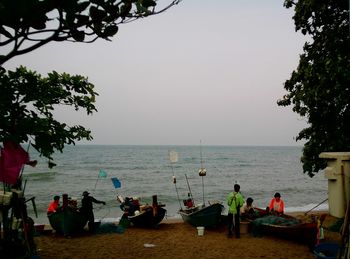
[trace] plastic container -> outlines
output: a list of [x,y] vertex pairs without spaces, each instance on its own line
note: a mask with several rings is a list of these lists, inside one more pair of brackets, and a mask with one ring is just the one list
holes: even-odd
[[200,226],[196,228],[198,229],[197,230],[198,236],[203,236],[204,235],[204,231],[205,227]]
[[250,222],[242,221],[240,223],[240,234],[248,234],[250,230]]
[[314,250],[314,254],[316,255],[318,259],[333,259],[337,258],[338,248],[339,250],[339,245],[335,243],[330,243],[324,242],[326,243],[321,243],[316,246]]

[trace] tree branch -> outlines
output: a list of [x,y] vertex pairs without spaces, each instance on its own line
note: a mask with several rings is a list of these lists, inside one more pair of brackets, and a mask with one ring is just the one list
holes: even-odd
[[[32,25],[33,21],[28,18],[29,21],[25,20],[18,20],[19,25],[18,29],[14,29],[16,25],[6,25],[10,28],[14,30],[14,36],[0,43],[0,46],[5,46],[12,43],[14,45],[11,51],[5,55],[0,55],[0,68],[7,61],[16,56],[25,54],[37,49],[46,44],[52,41],[64,41],[90,43],[95,42],[98,38],[102,38],[108,41],[118,30],[117,25],[132,22],[138,19],[162,13],[166,11],[173,6],[179,4],[183,0],[172,0],[170,4],[158,11],[155,11],[155,7],[141,5],[141,12],[138,5],[133,0],[126,8],[127,11],[130,6],[130,10],[123,13],[119,9],[123,9],[127,4],[122,0],[115,4],[114,1],[101,0],[106,5],[98,4],[91,0],[78,5],[78,0],[69,0],[75,3],[76,7],[66,6],[62,7],[60,6],[55,9],[54,18],[43,21],[39,21],[39,24]],[[48,24],[52,25],[51,22],[55,25],[56,18],[59,24],[56,28],[45,29]],[[27,40],[32,45],[21,48]],[[53,33],[45,39],[40,36],[48,33]],[[39,14],[46,17],[46,10]],[[6,30],[5,35],[11,36]],[[43,29],[34,29],[38,27],[43,27]],[[38,38],[32,37],[38,34]],[[30,31],[31,27],[35,31]],[[115,6],[118,9],[114,10]],[[1,27],[5,24],[0,24]]]

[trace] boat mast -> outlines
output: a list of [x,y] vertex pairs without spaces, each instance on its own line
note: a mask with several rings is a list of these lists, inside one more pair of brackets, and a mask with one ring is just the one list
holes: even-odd
[[203,176],[206,176],[206,170],[203,166],[203,159],[202,152],[202,148],[201,139],[200,141],[200,160],[201,166],[199,172],[199,176],[203,177],[202,178],[202,191],[203,205],[205,205],[204,192],[204,180]]
[[185,173],[185,176],[187,184],[189,191],[189,195],[192,201],[194,207],[195,205],[195,204],[191,190],[188,179],[187,175]]
[[173,151],[169,151],[168,154],[169,152],[169,160],[170,162],[173,175],[173,182],[175,186],[175,188],[177,195],[178,200],[180,207],[181,211],[182,209],[182,207],[179,195],[178,189],[176,183],[176,176],[175,178],[173,164],[174,163],[178,161],[178,156],[177,152]]

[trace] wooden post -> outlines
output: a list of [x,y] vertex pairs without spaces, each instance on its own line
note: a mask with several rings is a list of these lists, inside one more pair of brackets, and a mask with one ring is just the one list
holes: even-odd
[[347,255],[342,254],[347,250],[344,249],[346,245],[349,241],[349,236],[350,210],[350,200],[349,202],[346,211],[346,212],[343,224],[341,230],[341,236],[340,249],[339,249],[337,258],[349,258],[349,251],[347,251]]
[[153,216],[154,215],[155,217],[158,213],[158,208],[157,195],[153,195],[152,198]]

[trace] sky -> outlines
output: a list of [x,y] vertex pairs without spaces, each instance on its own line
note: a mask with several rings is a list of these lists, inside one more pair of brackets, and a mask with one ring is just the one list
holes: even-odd
[[[149,145],[198,145],[201,141],[203,145],[300,145],[304,143],[295,141],[295,137],[301,129],[307,127],[306,121],[293,111],[291,107],[278,107],[277,102],[286,92],[282,86],[297,66],[306,39],[299,32],[295,32],[292,10],[283,7],[283,1],[239,0],[183,0],[180,4],[161,14],[119,26],[118,33],[111,42],[100,40],[91,44],[65,42],[51,43],[32,52],[12,59],[3,66],[8,69],[13,69],[21,65],[45,75],[52,71],[84,75],[95,85],[95,91],[99,93],[96,103],[98,111],[91,116],[73,110],[61,109],[57,112],[57,119],[73,125],[79,124],[91,130],[94,139],[90,144]],[[171,0],[159,0],[160,5]]]

